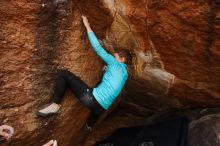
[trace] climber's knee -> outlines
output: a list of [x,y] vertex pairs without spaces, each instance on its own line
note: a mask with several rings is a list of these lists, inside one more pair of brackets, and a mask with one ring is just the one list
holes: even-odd
[[59,69],[57,73],[58,76],[64,76],[70,73],[69,72],[67,69]]

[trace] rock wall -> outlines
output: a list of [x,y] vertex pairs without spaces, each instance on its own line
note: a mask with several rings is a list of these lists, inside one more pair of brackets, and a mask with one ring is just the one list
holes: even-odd
[[113,42],[124,47],[132,50],[134,54],[135,58],[133,65],[132,79],[129,83],[127,88],[129,99],[133,99],[144,106],[154,108],[167,108],[172,107],[179,108],[183,108],[207,106],[212,107],[219,105],[218,103],[220,95],[219,92],[219,80],[220,64],[219,57],[220,53],[219,48],[220,44],[219,39],[219,31],[220,4],[218,0],[212,1],[200,1],[192,0],[188,1],[162,0],[155,1],[147,0],[133,1],[135,0],[115,0],[114,2],[110,0],[105,0],[106,5],[110,8],[115,20],[110,30],[107,38]]
[[150,11],[149,32],[151,35],[152,40],[156,46],[163,62],[166,70],[174,74],[176,78],[173,86],[168,94],[168,97],[175,97],[179,99],[177,107],[186,106],[186,107],[211,106],[217,106],[219,98],[219,81],[218,74],[220,70],[219,50],[220,42],[219,43],[220,32],[219,27],[220,5],[219,1],[189,1],[185,2],[173,1],[172,2],[166,1],[160,2],[162,3],[153,2],[149,5]]
[[219,114],[209,114],[211,115],[207,115],[197,120],[192,121],[189,128],[189,145],[192,146],[207,146],[209,145],[214,146],[218,146],[220,141],[219,136],[218,138],[219,132]]
[[[1,33],[0,34],[1,58],[0,64],[1,68],[0,73],[0,106],[1,124],[6,123],[15,127],[15,135],[12,141],[4,144],[7,145],[31,145],[38,146],[53,138],[56,138],[63,143],[59,145],[67,146],[73,137],[76,139],[79,132],[83,126],[89,113],[88,109],[83,106],[73,95],[68,92],[64,100],[62,110],[59,116],[44,119],[40,119],[35,116],[35,112],[47,103],[49,103],[52,95],[53,86],[57,70],[62,68],[70,70],[82,78],[88,85],[92,86],[96,84],[100,78],[100,72],[102,64],[101,60],[95,54],[90,47],[85,30],[82,24],[80,10],[78,6],[83,5],[89,14],[96,16],[101,10],[103,18],[98,21],[90,21],[91,25],[96,25],[97,34],[100,38],[104,37],[106,28],[111,22],[111,17],[108,11],[102,7],[98,1],[53,1],[47,0],[35,1],[20,0],[16,1],[0,1],[1,6],[0,11],[1,15],[0,20]],[[98,9],[88,9],[89,5]]]
[[[75,145],[89,112],[71,93],[67,92],[62,105],[62,112],[57,116],[41,119],[35,117],[35,112],[46,103],[50,102],[55,77],[58,69],[65,68],[75,73],[92,87],[101,79],[101,70],[103,63],[92,50],[89,44],[86,33],[81,21],[81,14],[85,14],[88,18],[93,29],[108,51],[112,52],[118,48],[125,48],[131,51],[133,58],[133,62],[130,68],[130,77],[126,86],[123,100],[130,105],[134,105],[140,108],[150,108],[157,111],[172,108],[219,107],[220,94],[219,87],[220,81],[219,77],[220,69],[220,2],[216,0],[191,0],[187,1],[167,0],[106,0],[102,1],[96,0],[23,0],[16,0],[12,1],[0,1],[0,48],[0,122],[13,125],[16,131],[12,141],[4,143],[3,145],[30,145],[37,146],[52,138],[62,141],[61,146]],[[127,112],[125,108],[121,111]]]
[[[219,116],[220,108],[201,108],[193,109],[185,110],[187,109],[181,110],[171,109],[167,111],[161,112],[149,111],[143,110],[139,113],[134,107],[126,110],[130,114],[123,114],[120,112],[115,112],[114,115],[108,118],[94,131],[88,136],[82,145],[85,146],[90,146],[109,137],[113,132],[119,128],[122,128],[137,125],[149,125],[179,118],[183,116],[187,118],[190,122],[188,127],[188,146],[218,146],[220,141],[219,134]],[[123,107],[119,106],[117,110],[124,111]],[[139,118],[137,113],[142,114]],[[135,110],[135,113],[132,117],[131,115]],[[113,125],[113,122],[118,123]],[[143,115],[146,117],[143,119]]]

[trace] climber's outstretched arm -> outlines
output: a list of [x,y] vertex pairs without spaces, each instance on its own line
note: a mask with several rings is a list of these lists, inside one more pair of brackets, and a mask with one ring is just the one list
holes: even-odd
[[91,28],[87,18],[84,16],[82,16],[83,22],[86,28],[88,34],[89,40],[92,46],[95,51],[106,63],[107,64],[111,64],[115,61],[116,61],[114,57],[110,54],[106,52],[106,51],[101,45],[95,35]]

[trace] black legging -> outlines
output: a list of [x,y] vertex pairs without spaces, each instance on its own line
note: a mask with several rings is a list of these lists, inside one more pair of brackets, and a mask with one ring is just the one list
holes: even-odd
[[58,72],[58,76],[56,82],[54,90],[53,101],[55,103],[60,104],[62,100],[66,89],[69,88],[79,100],[83,103],[91,110],[91,114],[87,123],[91,126],[93,126],[97,119],[105,110],[96,100],[92,93],[92,90],[94,89],[91,88],[84,82],[78,77],[74,74],[67,70],[59,70]]

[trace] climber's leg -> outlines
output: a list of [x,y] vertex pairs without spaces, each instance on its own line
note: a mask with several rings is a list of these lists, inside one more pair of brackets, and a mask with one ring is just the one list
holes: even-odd
[[53,100],[52,98],[53,103],[47,107],[43,109],[38,111],[37,114],[39,116],[46,116],[57,113],[58,112],[60,108],[60,104],[64,96],[65,91],[67,87],[69,87],[76,97],[82,101],[83,102],[90,102],[84,96],[89,89],[89,86],[85,83],[78,77],[72,73],[67,70],[60,70],[58,73],[58,75],[54,89],[54,91]]
[[86,123],[86,129],[90,131],[92,131],[92,128],[98,120],[100,116],[104,113],[104,111],[100,113],[99,114],[91,112],[91,113]]
[[93,127],[100,116],[101,114],[100,115],[91,113],[87,121],[85,126],[86,130],[92,131],[92,127]]
[[93,106],[90,106],[91,112],[86,124],[86,129],[90,130],[91,131],[93,126],[94,126],[97,121],[102,114],[106,111],[96,100],[94,97],[93,95],[92,101],[89,103],[93,103],[89,105],[91,105]]
[[58,74],[58,76],[54,90],[53,101],[55,103],[60,104],[64,95],[65,91],[67,87],[70,88],[70,89],[77,98],[81,99],[90,87],[83,81],[77,76],[69,71],[67,70],[60,70]]

